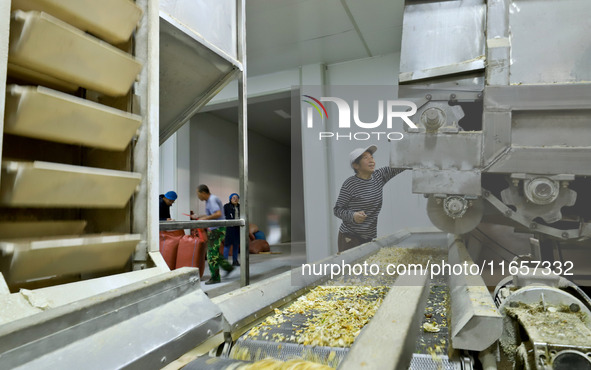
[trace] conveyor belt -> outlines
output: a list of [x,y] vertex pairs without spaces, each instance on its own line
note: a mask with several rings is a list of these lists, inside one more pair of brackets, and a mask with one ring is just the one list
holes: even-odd
[[246,339],[244,340],[239,340],[233,348],[231,356],[242,360],[251,359],[257,361],[267,358],[272,358],[284,361],[291,359],[302,359],[328,365],[335,368],[342,361],[348,352],[349,348],[330,347],[322,346],[308,346],[292,343],[281,343]]
[[458,364],[452,361],[446,356],[438,356],[434,357],[430,355],[422,354],[414,354],[410,365],[409,370],[458,370],[459,368]]
[[[300,358],[325,364],[336,367],[346,355],[359,329],[351,328],[350,338],[342,338],[340,343],[335,344],[334,338],[323,340],[324,325],[320,331],[321,335],[303,336],[304,330],[316,330],[324,324],[323,319],[332,317],[321,307],[312,305],[306,307],[308,294],[286,306],[244,334],[238,339],[230,354],[231,358],[242,360],[256,361],[268,357],[284,360]],[[367,320],[361,324],[360,328],[372,317],[395,280],[395,276],[381,276],[369,276],[342,277],[329,282],[327,285],[318,287],[309,294],[321,296],[318,302],[325,302],[329,309],[334,305],[351,305],[351,310],[371,308],[373,311]],[[438,333],[424,332],[421,326],[420,345],[416,350],[422,355],[428,355],[436,366],[447,368],[443,362],[448,358],[442,355],[447,352],[448,335],[446,315],[447,290],[444,279],[432,282],[427,311],[431,312],[429,319],[425,316],[425,322],[437,322]],[[369,257],[366,262],[379,264],[390,263],[423,263],[434,257],[441,258],[441,251],[428,248],[405,250],[402,254],[392,248],[385,248],[377,254]],[[352,286],[333,286],[338,283],[356,283]],[[387,256],[389,260],[375,260],[378,255]],[[419,356],[416,361],[419,365],[426,360]],[[357,315],[355,311],[352,321],[368,313]],[[412,260],[413,254],[418,259]],[[334,290],[327,294],[327,290]],[[436,354],[440,356],[431,357]]]
[[[419,329],[419,335],[417,339],[417,344],[416,353],[425,354],[432,356],[437,356],[446,355],[448,351],[449,341],[449,329],[447,320],[448,298],[448,290],[445,278],[441,277],[436,277],[431,281],[430,290],[425,309],[424,316]],[[427,331],[430,327],[439,331],[433,332]],[[437,325],[428,325],[433,323]]]
[[[226,370],[235,369],[239,366],[253,364],[249,361],[244,361],[227,358],[203,356],[194,360],[182,368],[186,370],[197,370],[206,368],[212,370]],[[439,356],[435,358],[430,355],[418,354],[414,354],[410,365],[409,370],[459,370],[459,364],[452,361],[446,356]],[[347,349],[343,349],[345,353],[349,350]]]
[[[387,291],[387,287],[364,288],[360,287],[329,287],[323,286],[310,293],[329,291],[326,295],[320,293],[320,299],[329,302],[328,307],[322,307],[318,309],[306,309],[302,312],[300,307],[302,299],[298,300],[282,311],[276,310],[283,313],[271,317],[239,338],[232,351],[231,357],[243,360],[259,360],[268,357],[284,360],[299,358],[335,366],[344,358],[354,337],[343,339],[339,346],[326,346],[330,340],[330,334],[324,340],[318,331],[306,337],[301,334],[305,331],[322,324],[322,320],[330,317],[333,313],[327,311],[333,304],[342,307],[349,307],[353,309],[375,305],[376,310]],[[350,329],[353,333],[358,330],[353,322]],[[335,323],[335,327],[342,328],[341,323]],[[300,311],[291,314],[290,310]],[[366,322],[362,322],[361,327]]]

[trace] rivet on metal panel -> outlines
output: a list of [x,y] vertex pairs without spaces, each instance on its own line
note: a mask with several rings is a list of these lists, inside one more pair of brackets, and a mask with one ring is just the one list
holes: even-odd
[[575,313],[580,311],[580,306],[578,304],[574,303],[572,303],[569,307],[570,311]]
[[511,210],[507,210],[504,212],[505,216],[510,217],[512,215],[512,211]]
[[531,223],[530,226],[531,229],[536,229],[537,228],[537,224],[535,223]]
[[432,95],[430,94],[426,94],[425,97],[426,100],[431,100],[432,99]]
[[450,100],[455,100],[456,98],[456,94],[450,94]]
[[163,357],[162,357],[160,361],[161,363],[165,363],[167,360],[165,356]]
[[569,236],[568,232],[564,232],[560,235],[564,238],[568,238]]
[[490,192],[488,191],[486,191],[483,193],[484,197],[489,197],[490,196]]
[[211,336],[212,332],[211,329],[208,329],[206,333],[207,333],[208,336]]

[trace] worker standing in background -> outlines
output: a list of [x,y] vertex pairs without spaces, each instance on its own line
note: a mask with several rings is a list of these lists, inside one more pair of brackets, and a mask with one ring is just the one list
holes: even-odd
[[[224,259],[227,260],[229,255],[229,250],[232,246],[233,266],[240,266],[238,259],[238,255],[240,246],[240,226],[235,226],[226,228],[226,234],[224,244]],[[226,219],[240,219],[240,212],[239,195],[236,193],[232,193],[229,197],[229,203],[224,205],[224,214]]]
[[159,220],[162,221],[171,220],[170,208],[174,203],[177,198],[177,193],[173,191],[168,191],[167,193],[159,195]]
[[[208,230],[208,235],[207,258],[210,271],[211,277],[205,284],[213,284],[221,282],[219,271],[220,266],[229,273],[233,270],[233,266],[220,255],[219,251],[221,243],[225,235],[226,227],[210,227]],[[197,195],[200,201],[206,201],[206,215],[196,216],[191,214],[191,219],[206,220],[225,220],[225,216],[223,212],[223,206],[221,200],[216,196],[211,194],[207,185],[202,184],[197,187]]]
[[349,160],[351,168],[355,171],[354,175],[346,179],[343,184],[333,210],[335,216],[341,219],[342,223],[339,229],[338,242],[338,251],[342,252],[373,240],[377,235],[377,220],[382,207],[383,197],[383,188],[387,182],[395,176],[404,171],[404,169],[397,169],[387,166],[375,170],[375,162],[373,155],[378,149],[373,145],[367,148],[357,148],[350,153]]

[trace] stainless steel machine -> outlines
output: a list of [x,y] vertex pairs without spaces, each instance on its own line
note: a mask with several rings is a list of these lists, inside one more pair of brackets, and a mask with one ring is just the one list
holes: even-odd
[[[392,148],[391,165],[413,167],[413,192],[428,197],[427,213],[434,225],[447,232],[462,235],[476,262],[490,262],[492,268],[486,281],[489,286],[497,284],[495,299],[505,320],[500,354],[517,368],[538,369],[591,368],[588,313],[589,300],[582,288],[590,286],[589,235],[590,136],[591,66],[585,60],[591,48],[591,43],[582,31],[590,27],[589,20],[577,13],[590,10],[590,3],[582,1],[466,1],[406,1],[399,82],[399,97],[416,102],[419,108],[413,120],[419,128],[407,131],[407,138]],[[507,271],[502,260],[522,268]]]

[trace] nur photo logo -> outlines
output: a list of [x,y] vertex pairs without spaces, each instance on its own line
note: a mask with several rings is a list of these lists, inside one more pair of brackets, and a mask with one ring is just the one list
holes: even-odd
[[[301,100],[310,105],[306,110],[305,118],[306,128],[314,128],[315,121],[319,123],[328,118],[328,112],[323,102],[327,102],[334,103],[338,113],[338,125],[339,131],[325,131],[319,132],[318,138],[321,140],[331,139],[338,140],[354,140],[363,141],[368,140],[373,137],[379,140],[383,138],[390,140],[401,140],[404,136],[401,132],[393,131],[368,131],[366,130],[376,130],[383,126],[385,120],[385,129],[392,129],[394,120],[398,118],[410,128],[416,129],[417,127],[410,118],[417,112],[417,107],[414,102],[401,100],[377,100],[377,114],[373,115],[378,118],[372,122],[364,122],[360,117],[360,104],[358,99],[353,100],[353,109],[351,109],[350,104],[344,99],[336,97],[321,97],[318,99],[310,95],[302,95],[305,99]],[[352,131],[347,130],[352,128],[352,122],[357,127],[366,131]],[[400,111],[401,107],[406,108],[405,111]],[[313,114],[315,110],[318,115]]]

